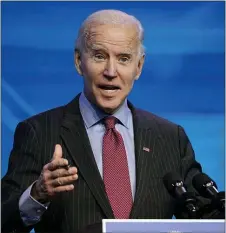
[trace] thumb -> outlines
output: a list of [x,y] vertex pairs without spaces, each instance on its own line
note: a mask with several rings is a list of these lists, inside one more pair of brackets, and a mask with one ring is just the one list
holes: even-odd
[[55,147],[54,154],[53,155],[53,159],[62,158],[63,154],[61,145],[60,144],[56,144]]

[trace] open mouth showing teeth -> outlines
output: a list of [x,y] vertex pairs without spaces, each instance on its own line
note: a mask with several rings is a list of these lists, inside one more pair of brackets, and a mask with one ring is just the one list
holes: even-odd
[[118,90],[121,89],[117,86],[109,85],[99,85],[99,89],[100,88],[104,90]]

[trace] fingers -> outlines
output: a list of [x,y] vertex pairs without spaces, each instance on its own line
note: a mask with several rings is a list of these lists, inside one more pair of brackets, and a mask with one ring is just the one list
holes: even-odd
[[78,179],[78,175],[76,174],[73,175],[65,177],[59,177],[54,180],[53,181],[52,185],[55,187],[59,186],[63,186],[71,184],[76,180]]
[[41,198],[43,200],[49,200],[49,197],[53,197],[56,193],[61,192],[73,190],[74,188],[73,182],[78,179],[78,171],[76,167],[70,167],[68,166],[69,164],[67,159],[63,158],[63,154],[61,145],[57,144],[55,147],[54,153],[52,159],[49,163],[45,165],[39,178],[37,182],[35,193],[37,198]]
[[47,164],[46,169],[51,170],[49,171],[53,171],[61,167],[66,167],[68,165],[68,161],[67,159],[59,158],[60,159],[55,159],[51,161],[51,162]]
[[[74,185],[72,184],[78,179],[77,168],[75,167],[71,167],[69,173],[70,173],[74,174],[72,175],[65,176],[63,177],[61,176],[54,179],[53,180],[52,175],[53,171],[46,170],[45,172],[42,172],[37,182],[36,189],[36,195],[35,199],[37,200],[41,199],[46,201],[47,200],[51,197],[60,192],[69,191],[70,191],[74,189]],[[56,177],[58,171],[62,172],[64,171],[61,170],[65,170],[64,172],[69,172],[65,169],[57,169],[56,171],[54,171]]]
[[53,156],[53,160],[59,158],[57,159],[62,158],[63,154],[61,145],[57,144],[56,143],[54,152]]
[[77,169],[76,167],[72,167],[68,169],[69,170],[62,168],[60,168],[55,170],[51,172],[51,178],[55,179],[55,178],[68,176],[77,174]]
[[45,170],[48,170],[53,171],[61,167],[64,167],[65,169],[69,169],[70,166],[69,165],[67,160],[63,158],[62,159],[63,155],[63,154],[61,145],[57,144],[56,143],[54,153],[52,159],[50,163],[45,166],[44,167]]
[[74,189],[74,185],[72,183],[71,185],[67,185],[63,186],[54,187],[51,192],[53,195],[61,192],[70,191]]

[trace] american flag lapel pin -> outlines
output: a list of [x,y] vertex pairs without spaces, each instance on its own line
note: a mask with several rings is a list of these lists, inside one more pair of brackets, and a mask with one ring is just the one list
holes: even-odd
[[150,148],[144,147],[143,146],[143,151],[150,152]]

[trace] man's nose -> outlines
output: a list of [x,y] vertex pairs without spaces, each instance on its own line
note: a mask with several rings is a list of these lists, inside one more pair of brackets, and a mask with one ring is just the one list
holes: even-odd
[[108,78],[113,78],[117,77],[117,73],[116,64],[114,60],[110,59],[109,59],[106,65],[104,72],[104,76]]

